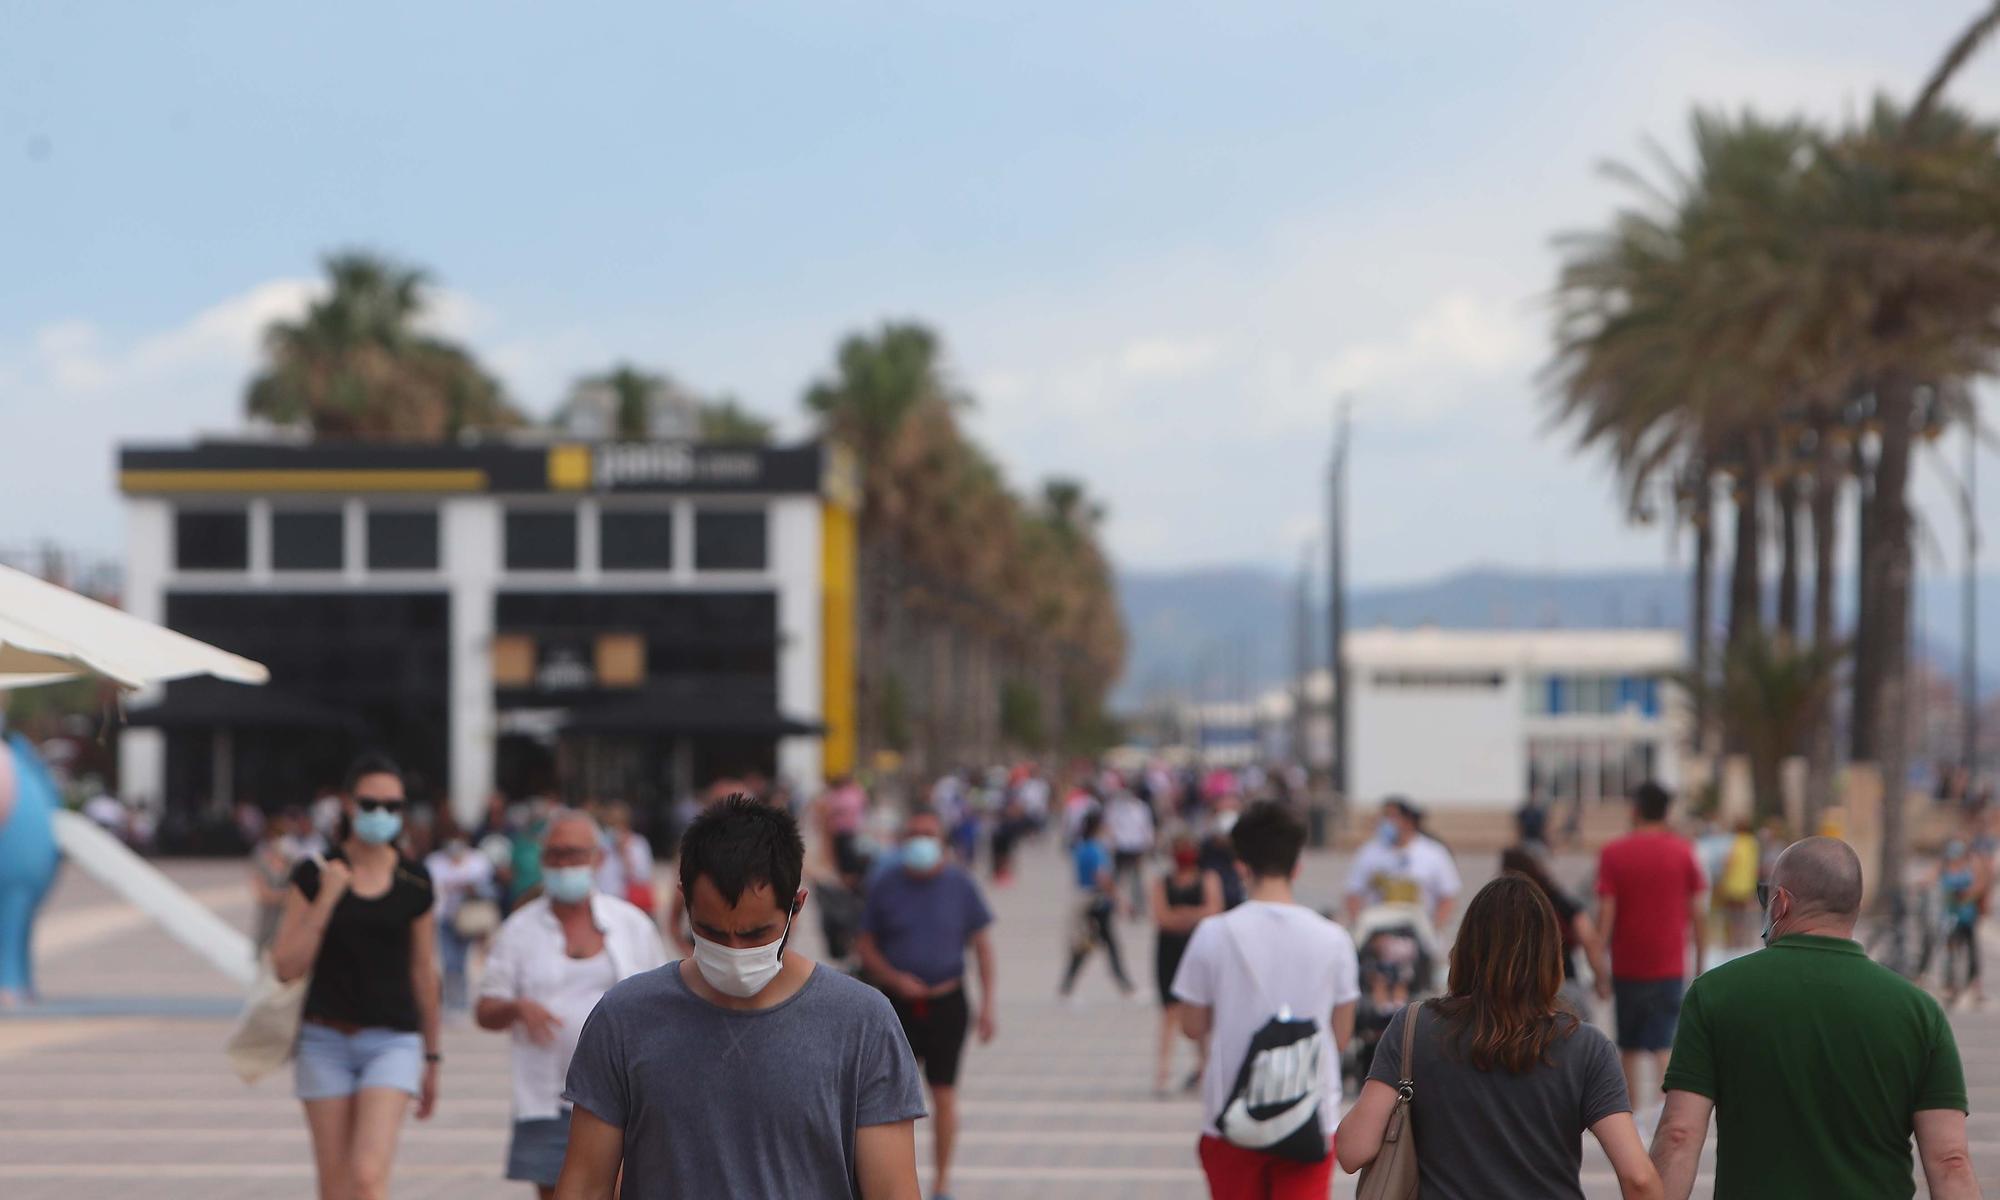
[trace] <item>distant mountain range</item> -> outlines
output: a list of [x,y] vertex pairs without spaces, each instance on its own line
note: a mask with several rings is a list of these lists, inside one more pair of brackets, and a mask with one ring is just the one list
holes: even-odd
[[[1277,572],[1251,566],[1120,573],[1120,593],[1130,641],[1127,669],[1112,702],[1126,712],[1164,697],[1241,698],[1284,683],[1293,673],[1294,581]],[[1544,573],[1475,568],[1421,584],[1357,588],[1349,594],[1349,628],[1436,626],[1446,628],[1687,628],[1689,595],[1684,575],[1666,571]],[[1925,652],[1942,668],[1957,672],[1961,621],[1961,580],[1931,577],[1919,582],[1918,636]],[[2000,674],[2000,576],[1986,575],[1979,581],[1982,691]],[[1309,615],[1313,664],[1325,662],[1326,611],[1316,604]],[[1717,621],[1721,619],[1725,571],[1718,571]],[[1842,612],[1852,607],[1844,594]]]

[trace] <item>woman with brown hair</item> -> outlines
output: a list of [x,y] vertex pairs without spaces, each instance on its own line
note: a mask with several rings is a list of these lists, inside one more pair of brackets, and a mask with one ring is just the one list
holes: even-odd
[[[1361,1096],[1336,1132],[1336,1157],[1350,1173],[1374,1162],[1403,1084],[1411,1087],[1410,1119],[1417,1146],[1423,1200],[1491,1200],[1505,1198],[1581,1200],[1582,1131],[1589,1129],[1608,1155],[1626,1200],[1650,1200],[1663,1195],[1662,1185],[1637,1132],[1617,1053],[1606,1036],[1559,1005],[1561,941],[1553,908],[1537,884],[1519,875],[1506,875],[1484,886],[1465,910],[1451,954],[1448,995],[1398,1013],[1382,1038]],[[1417,1021],[1409,1069],[1401,1062],[1405,1022]]]

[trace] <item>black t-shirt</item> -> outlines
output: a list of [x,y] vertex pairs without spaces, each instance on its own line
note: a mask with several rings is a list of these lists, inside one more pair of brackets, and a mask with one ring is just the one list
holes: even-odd
[[[433,907],[433,885],[427,867],[398,853],[388,892],[374,898],[359,897],[350,887],[335,906],[317,955],[303,1015],[366,1027],[415,1032],[421,1029],[411,974],[413,924]],[[308,859],[295,866],[291,880],[310,901],[317,897],[321,877],[318,864]],[[331,860],[345,859],[337,850],[327,856]]]

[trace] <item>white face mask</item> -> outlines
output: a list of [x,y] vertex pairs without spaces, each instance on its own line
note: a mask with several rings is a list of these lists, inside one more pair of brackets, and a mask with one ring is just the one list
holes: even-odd
[[782,968],[784,947],[788,939],[790,925],[797,908],[796,902],[788,913],[784,932],[775,943],[739,949],[721,946],[691,931],[694,942],[693,958],[703,977],[719,992],[737,998],[749,998],[760,992],[773,981]]

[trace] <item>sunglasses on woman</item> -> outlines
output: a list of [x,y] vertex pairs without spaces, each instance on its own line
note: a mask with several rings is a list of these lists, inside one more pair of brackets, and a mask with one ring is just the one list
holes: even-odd
[[405,806],[405,800],[398,798],[364,797],[356,796],[357,807],[363,812],[385,811],[391,813],[401,813]]

